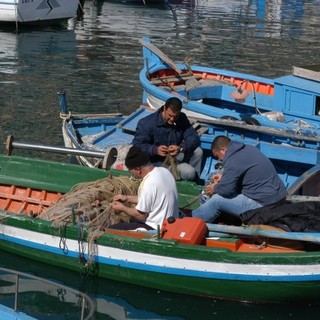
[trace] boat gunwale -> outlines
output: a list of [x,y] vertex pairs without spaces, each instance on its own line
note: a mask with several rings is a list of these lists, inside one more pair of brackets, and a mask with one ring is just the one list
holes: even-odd
[[[276,264],[287,264],[289,260],[291,263],[303,260],[303,264],[314,264],[316,259],[320,262],[320,251],[300,252],[270,252],[261,253],[257,252],[242,252],[232,251],[227,248],[217,247],[209,247],[202,245],[193,245],[180,243],[176,240],[158,238],[154,237],[138,238],[129,235],[125,232],[120,231],[116,234],[105,232],[99,238],[95,240],[95,244],[107,247],[111,247],[135,252],[146,253],[176,258],[184,258],[192,260],[219,262],[222,258],[235,263],[247,263],[248,261],[269,264],[274,264],[276,259]],[[58,227],[53,227],[51,222],[42,219],[29,217],[24,215],[14,214],[0,210],[0,216],[2,227],[8,226],[38,232],[57,237],[61,237],[61,229]],[[67,239],[74,240],[79,240],[78,230],[81,225],[66,225],[63,237]],[[84,225],[84,243],[88,238],[88,228]]]

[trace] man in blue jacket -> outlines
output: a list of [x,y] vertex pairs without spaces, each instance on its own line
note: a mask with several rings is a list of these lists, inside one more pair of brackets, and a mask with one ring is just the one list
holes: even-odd
[[282,181],[279,177],[271,161],[255,147],[241,143],[232,141],[228,138],[224,136],[217,136],[212,143],[212,152],[215,158],[219,159],[223,164],[223,170],[222,174],[217,174],[213,176],[210,184],[205,187],[206,194],[213,195],[201,206],[192,212],[192,216],[200,218],[208,222],[213,222],[223,212],[239,217],[245,211],[265,206],[270,206],[284,203],[287,191]]
[[186,180],[193,180],[200,174],[203,152],[200,146],[200,140],[198,135],[185,114],[181,112],[182,107],[182,103],[180,99],[173,97],[167,100],[165,104],[156,112],[140,120],[138,123],[135,136],[133,140],[133,145],[135,145],[148,154],[152,163],[159,167],[169,156],[174,159],[177,166],[177,170],[181,179]]

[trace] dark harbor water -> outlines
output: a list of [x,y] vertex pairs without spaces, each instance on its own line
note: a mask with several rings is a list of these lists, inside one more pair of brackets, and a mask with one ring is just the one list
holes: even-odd
[[[271,0],[267,1],[233,0],[195,0],[175,1],[160,5],[133,4],[121,2],[97,1],[86,0],[83,20],[70,22],[59,27],[21,28],[16,32],[13,26],[0,26],[0,88],[1,92],[0,109],[0,152],[4,152],[4,145],[7,135],[14,134],[15,140],[28,142],[62,146],[61,122],[56,92],[66,90],[70,110],[74,112],[111,112],[120,111],[125,114],[132,112],[139,106],[142,96],[138,75],[142,65],[142,49],[137,39],[149,36],[157,46],[175,61],[182,61],[188,56],[193,64],[223,68],[269,77],[275,77],[290,73],[293,65],[302,66],[320,63],[320,1]],[[84,291],[94,298],[97,305],[96,319],[282,319],[309,319],[317,317],[320,307],[278,305],[272,306],[220,301],[171,294],[110,281],[85,278],[76,273],[64,271],[0,252],[0,265],[55,279],[73,287]],[[33,155],[65,161],[61,156],[35,153]],[[17,149],[13,154],[26,154]],[[55,319],[63,319],[68,317],[60,316]]]

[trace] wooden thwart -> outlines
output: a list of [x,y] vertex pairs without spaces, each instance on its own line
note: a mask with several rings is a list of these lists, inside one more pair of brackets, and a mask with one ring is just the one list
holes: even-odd
[[161,77],[153,78],[150,79],[153,84],[157,85],[165,83],[186,81],[190,79],[194,79],[198,80],[202,78],[202,76],[198,75],[190,75],[190,73],[188,73],[188,74],[176,76],[165,76]]

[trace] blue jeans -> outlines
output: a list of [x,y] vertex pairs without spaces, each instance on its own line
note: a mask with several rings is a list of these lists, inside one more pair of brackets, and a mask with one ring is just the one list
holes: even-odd
[[255,209],[263,206],[261,204],[249,198],[242,194],[239,195],[233,198],[225,198],[216,194],[215,194],[210,198],[202,205],[198,208],[192,211],[192,216],[203,219],[205,222],[210,223],[214,222],[219,215],[223,212],[231,214],[239,217],[241,213],[251,209]]

